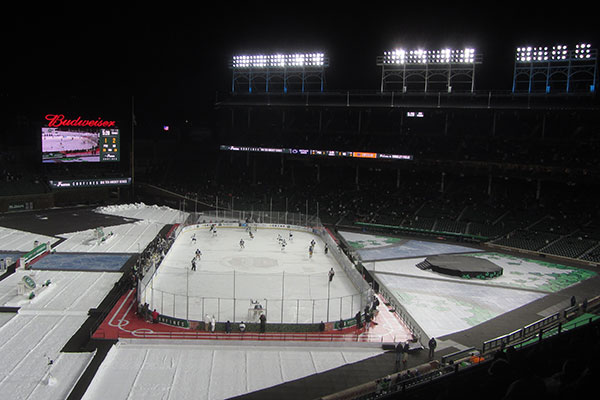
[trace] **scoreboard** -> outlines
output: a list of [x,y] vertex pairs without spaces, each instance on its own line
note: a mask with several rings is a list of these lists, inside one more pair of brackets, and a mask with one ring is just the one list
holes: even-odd
[[242,146],[220,145],[220,150],[225,151],[240,151],[251,152],[274,153],[287,154],[305,156],[345,157],[349,158],[372,159],[399,160],[413,160],[413,156],[406,154],[395,154],[371,152],[355,151],[325,150],[290,148],[277,148],[255,147]]
[[120,144],[119,129],[101,129],[99,138],[100,144],[100,162],[109,161],[120,161]]
[[99,118],[95,119],[86,119],[80,116],[74,118],[59,114],[47,114],[45,118],[47,122],[46,126],[42,126],[41,131],[42,163],[88,162],[120,162],[120,132],[116,121]]

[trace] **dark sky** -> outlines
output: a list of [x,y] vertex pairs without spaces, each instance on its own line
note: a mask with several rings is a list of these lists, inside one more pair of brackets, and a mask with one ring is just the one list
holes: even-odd
[[121,1],[83,2],[67,1],[46,3],[19,2],[10,13],[5,13],[1,29],[4,52],[2,67],[6,69],[0,89],[3,96],[27,93],[120,93],[126,96],[135,96],[136,104],[154,117],[202,119],[209,113],[217,91],[224,92],[230,90],[231,78],[228,62],[233,55],[241,53],[288,51],[324,51],[331,61],[326,73],[327,90],[378,90],[381,73],[375,64],[376,57],[395,47],[416,48],[473,47],[483,54],[483,64],[477,68],[476,90],[511,90],[514,49],[520,44],[549,45],[561,42],[572,45],[580,41],[590,41],[597,47],[595,23],[591,10],[574,9],[570,12],[556,7],[525,5],[521,2],[462,2],[460,7],[438,7],[429,2],[390,2],[393,6],[380,2],[302,2],[187,2],[167,1],[162,3]]

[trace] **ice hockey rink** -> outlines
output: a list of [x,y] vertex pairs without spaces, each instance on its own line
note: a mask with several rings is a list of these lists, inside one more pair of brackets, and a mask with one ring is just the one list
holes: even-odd
[[98,133],[90,132],[62,131],[51,128],[43,128],[42,147],[42,152],[57,152],[66,151],[89,150],[98,145]]
[[[204,320],[206,315],[214,316],[218,322],[233,321],[252,321],[255,317],[251,310],[257,303],[264,308],[268,322],[301,323],[316,323],[351,318],[365,305],[360,293],[331,254],[339,249],[329,249],[325,254],[325,244],[319,236],[308,231],[261,227],[252,229],[252,238],[244,226],[216,227],[217,233],[213,234],[207,225],[190,226],[181,232],[166,255],[155,276],[145,293],[145,301],[162,314],[190,320]],[[192,263],[197,249],[202,253],[196,260],[196,270],[192,270]],[[314,239],[315,243],[313,255],[309,255],[309,246]],[[332,267],[335,274],[330,283],[327,276]],[[279,236],[286,241],[285,248],[280,243]]]

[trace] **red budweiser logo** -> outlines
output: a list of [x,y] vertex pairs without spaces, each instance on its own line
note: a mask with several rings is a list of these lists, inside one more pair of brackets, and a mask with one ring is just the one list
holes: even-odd
[[116,127],[116,121],[106,121],[99,117],[98,119],[94,120],[89,120],[83,119],[79,116],[75,119],[66,119],[63,114],[46,114],[45,119],[49,121],[48,124],[49,127],[59,127],[63,126],[72,127]]

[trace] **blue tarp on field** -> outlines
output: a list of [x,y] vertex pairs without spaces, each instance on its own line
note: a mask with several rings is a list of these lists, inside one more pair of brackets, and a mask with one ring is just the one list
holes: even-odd
[[49,270],[99,271],[106,271],[115,272],[119,271],[132,255],[128,254],[100,253],[51,253],[42,258],[31,266],[32,269]]

